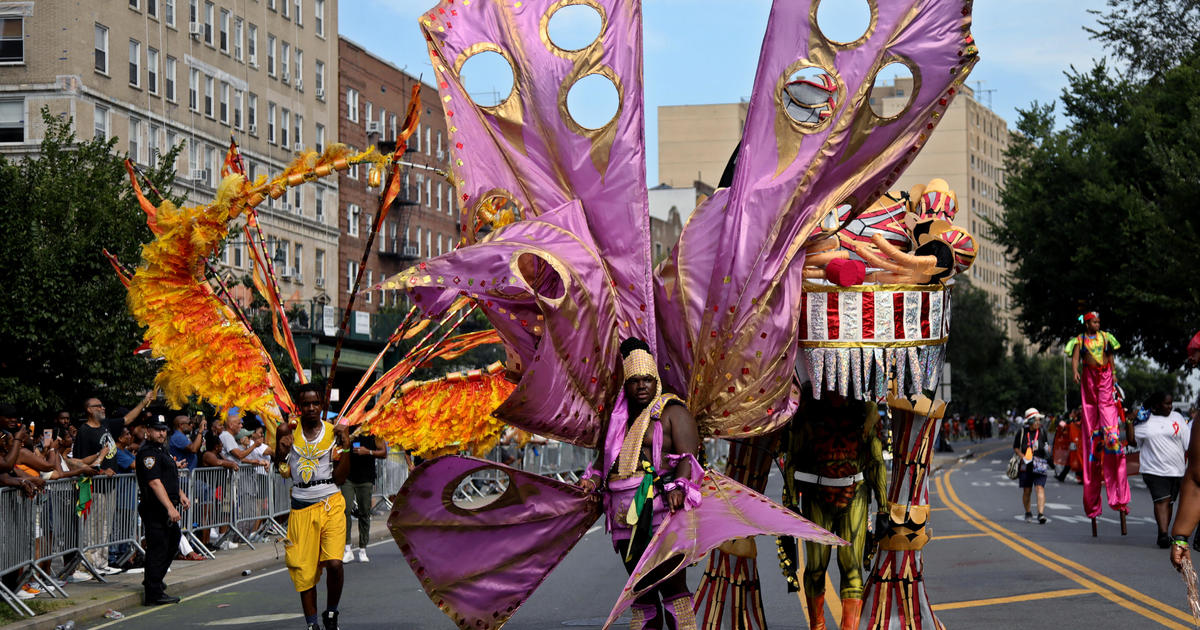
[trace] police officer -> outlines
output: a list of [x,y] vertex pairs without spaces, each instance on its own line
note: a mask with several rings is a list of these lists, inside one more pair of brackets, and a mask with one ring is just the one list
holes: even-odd
[[180,598],[166,594],[164,578],[177,551],[181,535],[180,523],[181,519],[180,508],[187,510],[190,505],[189,499],[180,488],[177,462],[171,457],[165,445],[168,427],[160,416],[147,426],[147,438],[137,453],[136,472],[139,489],[139,511],[145,531],[146,555],[143,584],[144,590],[144,606],[178,603]]

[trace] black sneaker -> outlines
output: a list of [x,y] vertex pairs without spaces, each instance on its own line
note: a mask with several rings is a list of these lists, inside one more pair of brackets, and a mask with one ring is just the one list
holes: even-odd
[[325,611],[322,615],[322,623],[324,627],[324,630],[338,630],[338,611]]
[[306,630],[322,630],[320,624],[316,623],[314,623],[306,626]]
[[1026,512],[1024,518],[1025,522],[1030,523],[1034,522],[1033,521],[1032,515],[1030,512]]
[[1048,519],[1044,516],[1044,514],[1039,513],[1038,516],[1038,520],[1039,524],[1044,524],[1046,523]]
[[1165,549],[1171,547],[1171,537],[1165,532],[1160,532],[1157,537],[1157,541],[1156,542],[1158,547]]

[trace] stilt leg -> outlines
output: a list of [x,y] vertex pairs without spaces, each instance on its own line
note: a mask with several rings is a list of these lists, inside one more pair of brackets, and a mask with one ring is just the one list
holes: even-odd
[[1098,537],[1097,527],[1097,523],[1096,518],[1092,517],[1091,520],[1091,528],[1093,537]]
[[1127,524],[1126,517],[1127,515],[1125,511],[1120,512],[1121,535],[1126,537],[1127,533]]

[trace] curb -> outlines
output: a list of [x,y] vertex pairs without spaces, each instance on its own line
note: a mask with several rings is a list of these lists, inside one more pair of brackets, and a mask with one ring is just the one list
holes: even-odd
[[[138,589],[124,589],[114,592],[108,597],[100,597],[55,610],[42,615],[5,625],[4,630],[54,630],[56,626],[73,619],[78,630],[90,625],[111,621],[104,618],[105,612],[110,609],[115,610],[130,609],[143,610],[140,584]],[[166,580],[167,586],[172,594],[181,597],[189,596],[241,576],[243,571],[248,570],[253,572],[270,567],[283,567],[282,553],[277,559],[273,554],[265,554],[260,560],[247,558],[247,562],[225,569],[216,570],[212,573],[172,582],[169,573]],[[384,518],[382,523],[372,522],[371,543],[391,537]],[[272,547],[260,546],[259,549],[269,549]],[[44,601],[62,601],[52,599]]]

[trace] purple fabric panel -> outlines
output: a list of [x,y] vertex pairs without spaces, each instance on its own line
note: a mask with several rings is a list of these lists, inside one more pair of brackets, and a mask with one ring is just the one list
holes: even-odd
[[[688,254],[713,248],[709,278],[704,284],[684,272],[685,304],[662,304],[664,344],[674,365],[691,366],[689,402],[702,426],[718,425],[727,410],[742,419],[725,423],[723,437],[781,425],[794,412],[795,396],[788,384],[794,359],[802,278],[803,251],[800,246],[805,226],[816,214],[852,198],[867,204],[893,184],[951,99],[950,88],[968,72],[975,57],[967,51],[970,17],[961,0],[905,0],[879,4],[874,29],[861,45],[845,47],[828,45],[809,22],[813,2],[774,2],[765,38],[734,179],[717,229],[711,228],[716,219],[702,212],[692,221],[702,221],[707,229],[686,229],[679,249],[680,269],[691,263]],[[825,67],[845,87],[828,123],[810,132],[795,129],[780,111],[777,87],[799,60],[832,59]],[[867,98],[877,70],[890,60],[908,60],[921,82],[909,107],[892,120],[879,120],[870,110]],[[704,313],[700,320],[670,321],[668,315]],[[726,374],[735,375],[728,387],[712,387]]]
[[[591,447],[597,445],[604,417],[618,388],[618,374],[605,367],[621,362],[615,337],[599,338],[591,332],[618,328],[615,303],[596,244],[590,238],[577,200],[533,219],[512,224],[492,233],[479,245],[463,248],[422,263],[389,280],[385,286],[406,289],[427,316],[437,317],[462,294],[477,299],[481,309],[509,346],[517,350],[525,369],[515,391],[497,411],[496,415],[511,424],[541,435]],[[518,265],[518,258],[526,253],[547,262],[543,277],[525,278]]]
[[842,545],[846,542],[766,497],[717,472],[707,471],[699,486],[703,497],[700,506],[690,510],[681,510],[670,513],[658,528],[610,614],[604,628],[609,628],[634,599],[654,585],[636,586],[640,580],[652,570],[669,562],[677,568],[666,577],[704,558],[712,549],[729,540],[760,535],[789,536],[830,545]]
[[[509,191],[532,214],[542,214],[572,198],[580,200],[614,286],[618,289],[624,335],[642,335],[653,347],[651,260],[644,152],[641,2],[634,0],[599,0],[607,26],[593,45],[581,52],[563,51],[541,37],[541,27],[554,0],[526,0],[520,3],[478,0],[465,5],[461,2],[441,2],[420,19],[429,40],[436,74],[451,133],[455,174],[461,178],[460,195],[467,194],[466,208],[497,187]],[[514,64],[515,89],[509,101],[486,111],[469,100],[454,71],[457,61],[479,44],[496,45]],[[619,108],[615,119],[601,130],[589,131],[572,125],[560,102],[575,82],[591,74],[611,73],[620,88]]]
[[[599,503],[576,487],[483,460],[460,457],[442,457],[416,468],[397,496],[387,525],[430,599],[462,629],[497,628],[511,616],[599,517]],[[454,505],[451,499],[454,489],[467,475],[491,468],[502,469],[510,478],[508,490],[492,503],[471,511]]]

